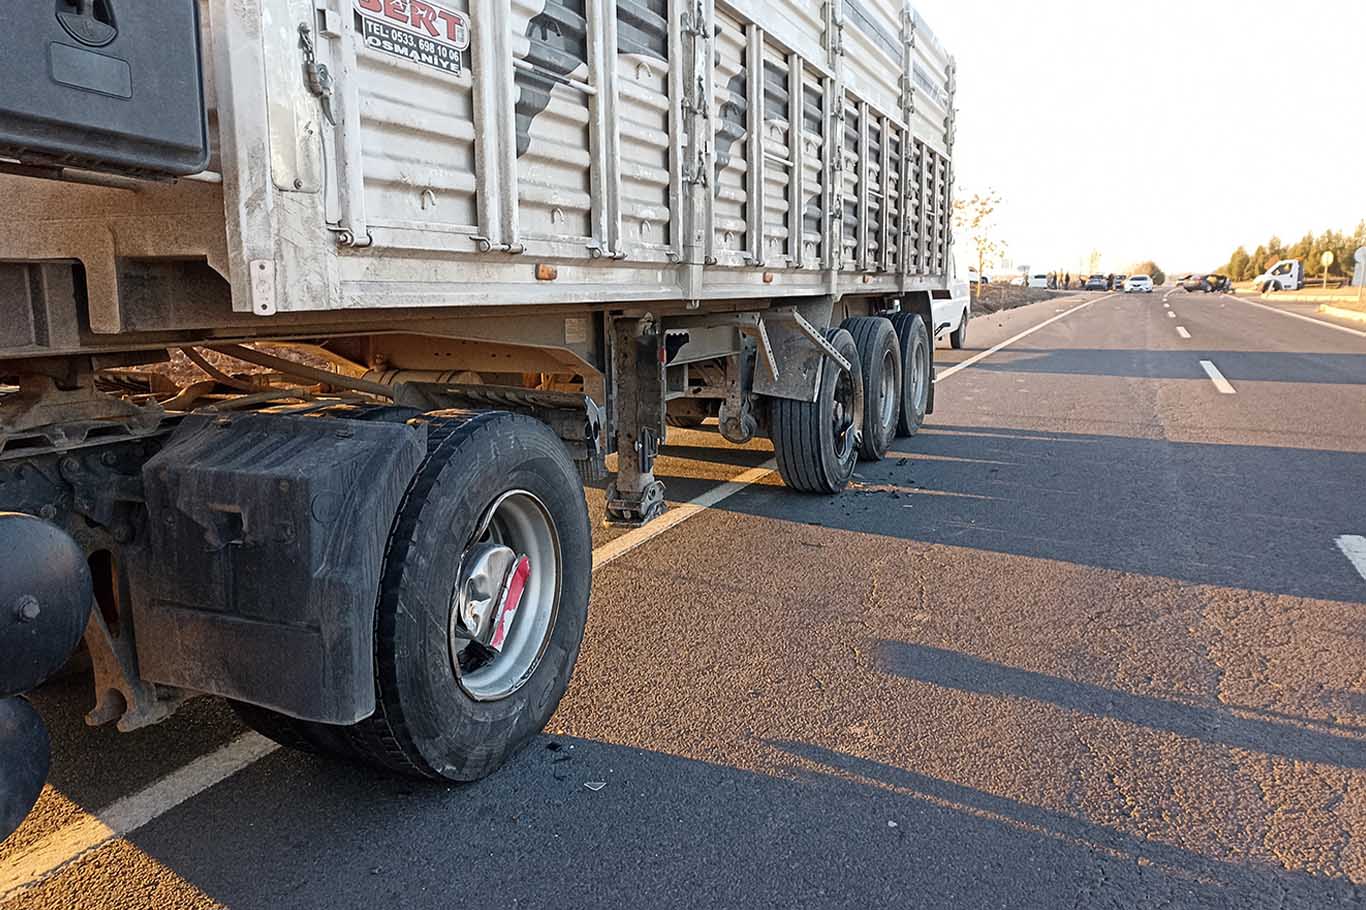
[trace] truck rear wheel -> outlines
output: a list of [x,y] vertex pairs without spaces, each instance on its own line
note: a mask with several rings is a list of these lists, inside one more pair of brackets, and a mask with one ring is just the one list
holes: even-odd
[[967,339],[968,327],[968,313],[965,308],[959,326],[950,333],[949,339],[952,348],[956,350],[964,348]]
[[928,330],[921,315],[913,313],[899,313],[893,315],[892,320],[902,351],[904,384],[900,414],[897,426],[897,435],[901,437],[912,437],[923,424],[929,407],[932,376],[932,351]]
[[894,328],[888,319],[881,317],[857,317],[844,320],[842,327],[852,335],[859,354],[864,393],[864,405],[860,457],[866,461],[879,461],[884,458],[896,435],[904,386],[902,354]]
[[429,453],[407,493],[392,530],[385,557],[375,621],[376,712],[355,725],[339,726],[295,721],[256,707],[238,706],[239,716],[260,732],[285,745],[339,755],[401,773],[457,781],[472,781],[493,772],[545,726],[567,687],[586,623],[591,571],[590,531],[586,506],[575,466],[559,437],[533,418],[498,412],[434,418],[429,429]]
[[863,415],[863,388],[859,352],[850,333],[842,328],[827,332],[828,340],[851,365],[850,371],[842,370],[832,360],[826,359],[816,400],[809,402],[775,398],[771,400],[770,431],[780,475],[789,488],[803,492],[832,495],[841,491],[852,477],[858,458],[858,437]]

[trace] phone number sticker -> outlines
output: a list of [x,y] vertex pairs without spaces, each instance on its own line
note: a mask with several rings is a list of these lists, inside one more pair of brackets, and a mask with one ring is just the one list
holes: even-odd
[[464,51],[470,47],[470,20],[467,14],[423,0],[356,0],[356,9],[360,19],[362,39],[366,47],[455,75],[461,75],[464,67]]

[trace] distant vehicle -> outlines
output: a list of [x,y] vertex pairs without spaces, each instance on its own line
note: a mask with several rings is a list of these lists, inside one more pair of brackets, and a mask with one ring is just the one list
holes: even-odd
[[967,271],[967,279],[970,284],[978,284],[989,285],[991,282],[989,276],[980,274],[975,267],[969,267]]
[[1230,277],[1223,275],[1211,275],[1206,277],[1206,291],[1210,293],[1228,293],[1232,291],[1232,283]]
[[1105,275],[1092,275],[1085,280],[1084,289],[1090,291],[1105,291],[1110,289],[1109,280]]
[[1151,277],[1147,275],[1133,275],[1126,278],[1123,284],[1123,290],[1127,293],[1153,293],[1154,287]]
[[1113,275],[1111,289],[1116,291],[1123,290],[1128,276],[1121,274]]
[[1049,279],[1047,274],[1034,274],[1029,277],[1028,282],[1028,287],[1040,289],[1049,289]]
[[1023,276],[1018,276],[1011,279],[1010,286],[1015,287],[1024,287],[1028,280]]
[[1253,279],[1253,284],[1264,293],[1276,291],[1299,290],[1304,287],[1304,273],[1302,263],[1298,260],[1280,260],[1270,269]]
[[1205,275],[1188,274],[1180,278],[1177,283],[1178,288],[1190,292],[1201,291],[1205,291]]

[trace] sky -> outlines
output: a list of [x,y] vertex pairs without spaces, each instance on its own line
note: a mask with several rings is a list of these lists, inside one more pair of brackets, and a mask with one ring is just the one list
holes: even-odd
[[1136,261],[1152,259],[1169,272],[1210,270],[1223,264],[1240,243],[1251,250],[1276,233],[1289,244],[1310,230],[1351,229],[1366,216],[1366,0],[963,0],[911,0],[958,62],[956,171],[958,199],[992,188],[1004,198],[995,220],[1013,266],[1076,271],[1092,249],[1101,252],[1101,271],[1124,271]]

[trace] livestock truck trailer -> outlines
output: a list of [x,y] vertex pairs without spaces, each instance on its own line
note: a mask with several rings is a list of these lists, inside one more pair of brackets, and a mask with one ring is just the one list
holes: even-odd
[[638,526],[665,509],[654,460],[670,428],[713,420],[730,443],[770,438],[785,485],[807,494],[837,494],[860,459],[880,459],[895,436],[913,434],[933,407],[933,337],[967,320],[967,288],[954,277],[950,231],[955,65],[915,11],[894,0],[277,0],[50,0],[10,5],[0,37],[0,705],[1,824],[10,831],[31,807],[50,763],[44,725],[22,695],[78,657],[92,669],[94,700],[86,721],[131,730],[161,721],[193,695],[225,697],[248,725],[280,742],[442,780],[486,776],[544,726],[565,690],[585,628],[592,557],[583,481],[602,478],[614,453],[606,520]]

